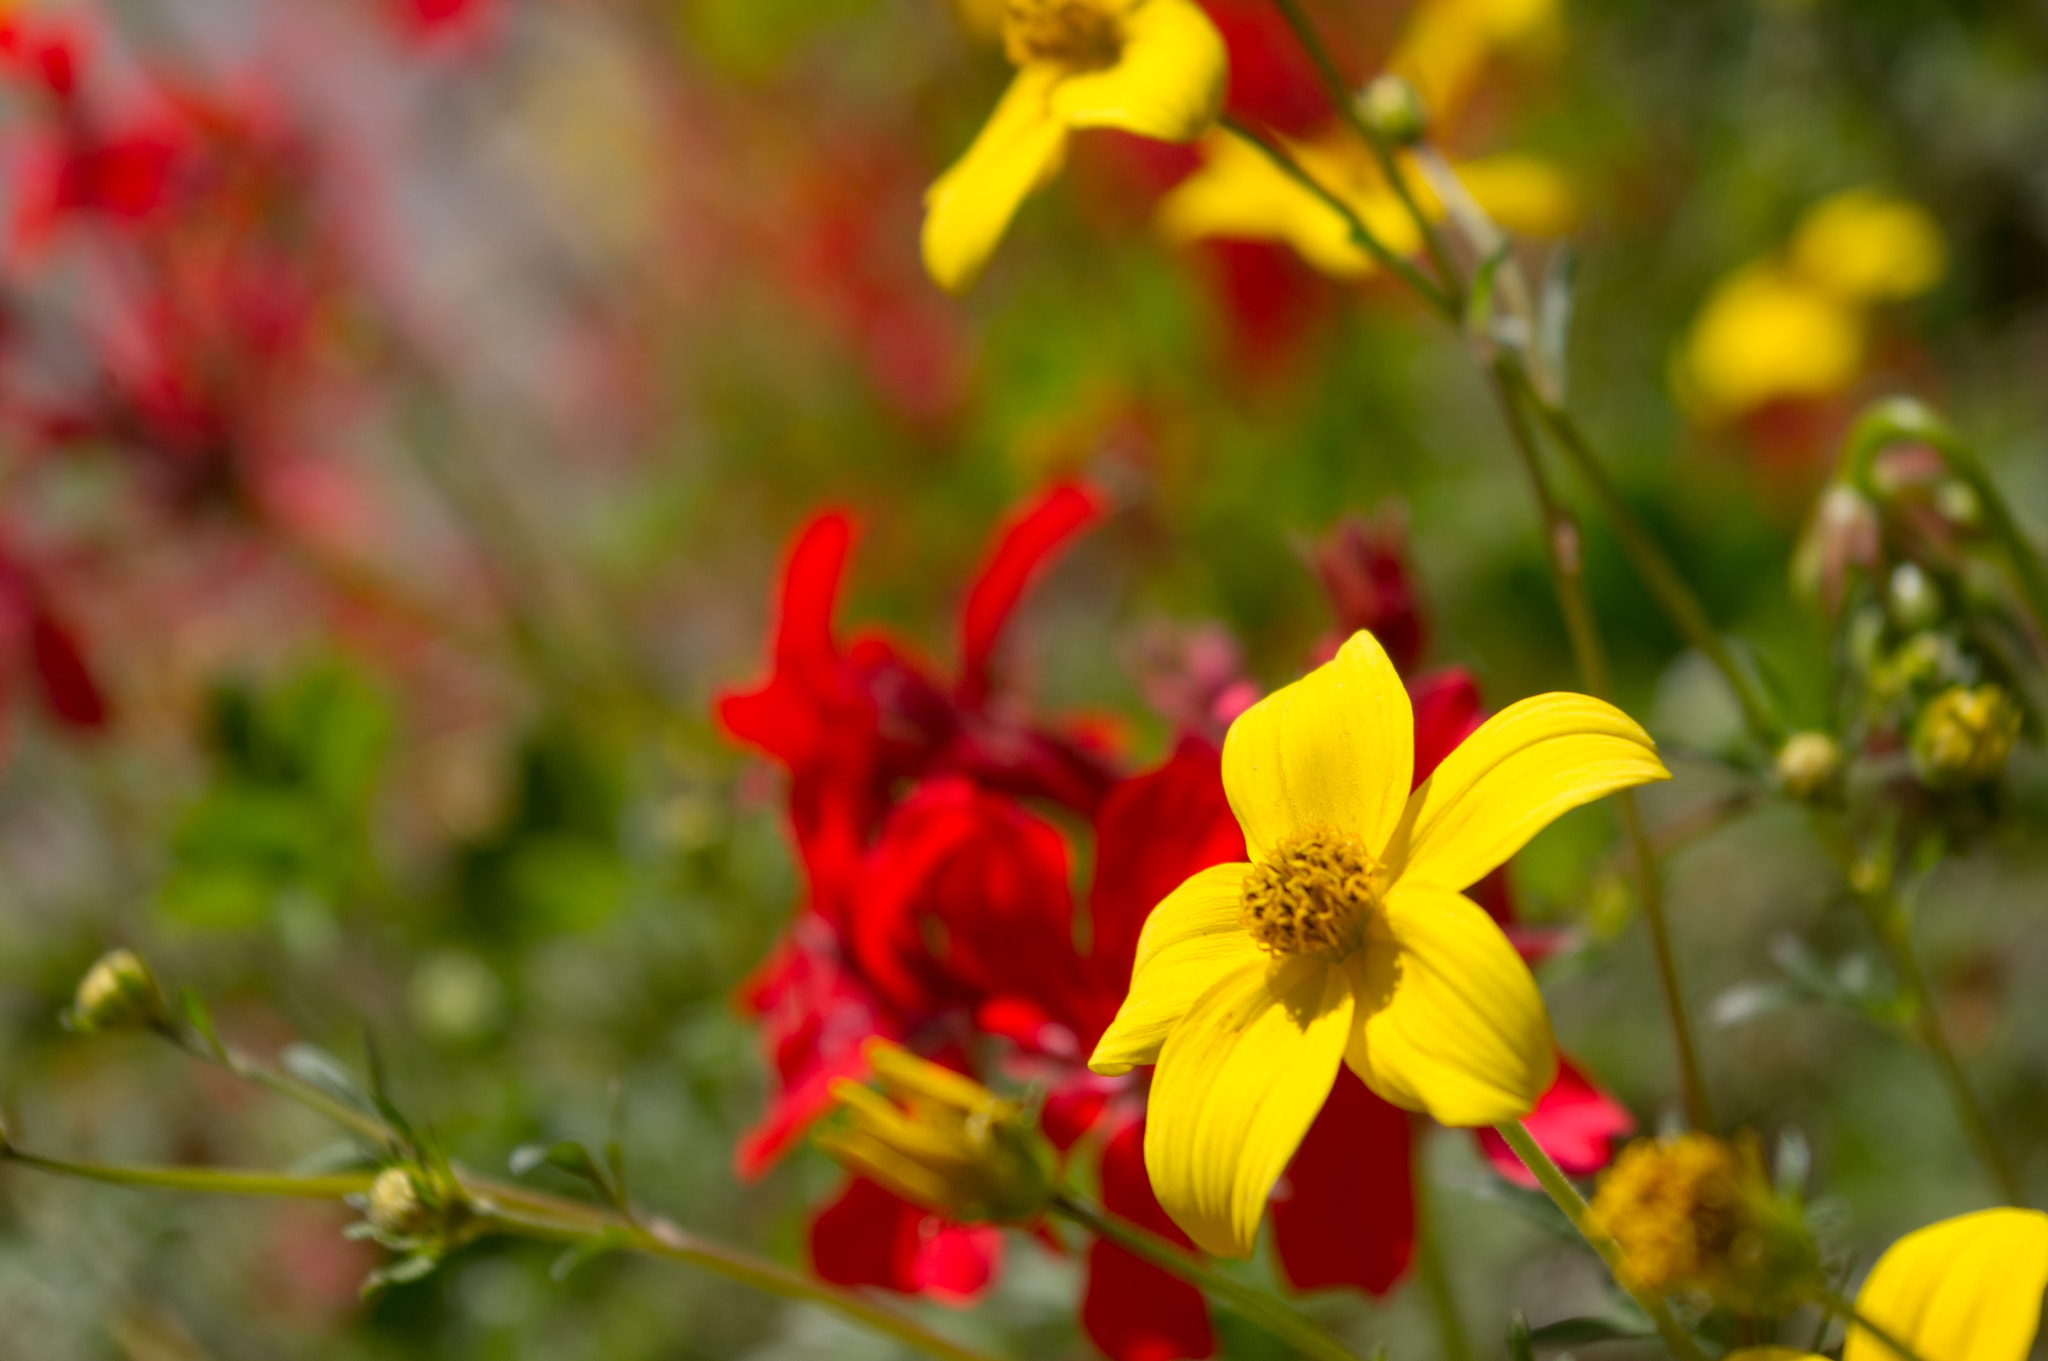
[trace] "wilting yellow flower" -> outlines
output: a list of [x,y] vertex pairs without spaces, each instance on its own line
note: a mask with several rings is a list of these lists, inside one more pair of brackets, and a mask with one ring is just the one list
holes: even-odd
[[864,1051],[883,1093],[843,1078],[832,1085],[832,1095],[852,1118],[847,1123],[822,1128],[815,1139],[826,1152],[850,1171],[873,1180],[915,1203],[964,1221],[1022,1222],[1034,1218],[1052,1192],[1053,1150],[1019,1106],[999,1098],[970,1078],[925,1060],[885,1040],[870,1039]]
[[1486,63],[1500,53],[1552,45],[1561,31],[1561,7],[1557,0],[1423,0],[1413,8],[1388,62],[1388,70],[1411,81],[1434,120],[1447,124],[1470,96]]
[[1212,127],[1220,109],[1228,63],[1221,35],[1194,0],[1005,0],[1002,25],[1005,51],[1019,71],[971,148],[929,189],[922,245],[928,273],[950,291],[962,291],[978,276],[1024,198],[1058,171],[1073,129],[1108,126],[1163,141],[1191,142]]
[[1146,1165],[1162,1205],[1203,1249],[1218,1256],[1249,1256],[1270,1190],[1328,1095],[1342,1061],[1386,1100],[1456,1126],[1486,1125],[1526,1115],[1554,1076],[1556,1056],[1547,1013],[1531,974],[1498,926],[1462,893],[1565,811],[1623,787],[1669,778],[1647,734],[1613,706],[1580,695],[1546,694],[1509,707],[1474,732],[1412,796],[1413,720],[1405,687],[1375,638],[1361,631],[1329,663],[1253,706],[1231,725],[1223,756],[1224,786],[1252,860],[1198,872],[1153,909],[1141,935],[1130,993],[1089,1063],[1105,1076],[1156,1063],[1146,1131]]
[[1674,364],[1674,381],[1687,407],[1708,423],[1735,418],[1775,400],[1820,398],[1849,388],[1863,371],[1874,305],[1921,294],[1940,279],[1946,264],[1939,231],[1924,210],[1906,201],[1861,188],[1825,199],[1802,218],[1784,255],[1744,265],[1725,278],[1708,297]]
[[[1177,242],[1216,237],[1285,242],[1317,269],[1337,277],[1360,278],[1376,272],[1378,263],[1353,240],[1345,216],[1282,170],[1257,147],[1234,135],[1216,134],[1202,142],[1203,166],[1162,200],[1158,219],[1161,232]],[[1512,231],[1533,236],[1560,236],[1575,226],[1579,206],[1569,181],[1555,165],[1536,157],[1507,154],[1476,159],[1456,167],[1469,193],[1494,219]],[[1297,164],[1350,208],[1377,238],[1396,255],[1411,255],[1422,246],[1419,233],[1368,150],[1348,133],[1335,133],[1315,141],[1288,144]],[[1443,207],[1423,183],[1411,176],[1425,214],[1441,219]]]
[[[2038,1331],[2044,1291],[2048,1291],[2048,1216],[2033,1210],[1993,1209],[1949,1219],[1907,1235],[1884,1252],[1854,1300],[1856,1311],[1924,1361],[2026,1361]],[[1841,1361],[1899,1361],[1895,1350],[1864,1328],[1850,1327]],[[1759,1348],[1733,1352],[1726,1361],[1826,1361],[1820,1357],[1783,1348]]]

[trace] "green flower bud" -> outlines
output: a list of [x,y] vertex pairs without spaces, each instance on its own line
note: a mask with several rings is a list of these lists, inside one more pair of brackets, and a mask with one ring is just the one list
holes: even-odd
[[406,1168],[394,1166],[383,1170],[373,1182],[364,1207],[365,1218],[382,1235],[393,1238],[411,1239],[420,1237],[433,1227],[435,1216],[423,1199],[410,1171]]
[[1359,111],[1366,123],[1389,144],[1398,147],[1412,146],[1424,140],[1429,132],[1428,114],[1419,94],[1410,82],[1398,75],[1383,74],[1372,81],[1358,98]]
[[1910,737],[1914,771],[1923,784],[1936,791],[1958,789],[1995,780],[2004,770],[2020,734],[2024,716],[2011,696],[1998,685],[1972,687],[1954,686],[1939,694],[1922,709]]
[[139,1030],[167,1023],[169,1014],[163,995],[148,967],[134,951],[124,948],[105,953],[92,965],[78,985],[73,1004],[63,1019],[70,1029],[85,1034]]
[[1778,782],[1789,797],[1804,802],[1814,801],[1834,787],[1841,772],[1842,756],[1838,743],[1827,734],[1809,731],[1796,733],[1785,742],[1776,758],[1775,769]]
[[1913,563],[1901,563],[1892,573],[1888,584],[1887,605],[1892,618],[1903,630],[1916,631],[1931,628],[1940,621],[1945,611],[1941,590],[1922,569]]

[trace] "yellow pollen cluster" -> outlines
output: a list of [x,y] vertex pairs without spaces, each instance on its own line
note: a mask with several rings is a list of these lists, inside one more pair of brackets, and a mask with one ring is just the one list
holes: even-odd
[[1037,62],[1052,62],[1080,70],[1099,70],[1114,65],[1121,55],[1122,35],[1116,16],[1099,0],[1004,0],[1003,33],[1006,54],[1017,67]]
[[1314,829],[1282,840],[1271,857],[1253,868],[1243,885],[1243,925],[1260,946],[1274,953],[1308,954],[1339,960],[1362,945],[1365,926],[1377,904],[1372,881],[1377,862],[1354,841],[1335,832]]
[[1742,1169],[1734,1147],[1706,1134],[1692,1133],[1673,1138],[1639,1141],[1627,1148],[1602,1179],[1591,1206],[1591,1219],[1622,1248],[1627,1285],[1658,1296],[1687,1287],[1712,1288],[1729,1274],[1731,1252],[1746,1226]]

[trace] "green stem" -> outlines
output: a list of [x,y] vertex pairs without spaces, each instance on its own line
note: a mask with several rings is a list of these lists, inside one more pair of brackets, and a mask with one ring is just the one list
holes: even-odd
[[1662,1300],[1637,1291],[1628,1284],[1620,1247],[1614,1240],[1590,1221],[1587,1202],[1519,1121],[1511,1121],[1495,1128],[1609,1269],[1614,1278],[1647,1313],[1666,1344],[1681,1361],[1708,1361],[1698,1343],[1679,1325]]
[[[1545,472],[1532,430],[1514,396],[1511,359],[1500,355],[1488,369],[1490,385],[1539,509],[1548,568],[1583,682],[1595,697],[1610,698],[1612,679],[1584,583],[1579,536],[1569,514],[1559,502]],[[1696,1129],[1714,1128],[1712,1106],[1702,1070],[1673,949],[1656,856],[1632,789],[1615,794],[1616,814],[1627,843],[1678,1062],[1687,1117]]]
[[1773,706],[1736,659],[1697,596],[1645,526],[1638,519],[1571,414],[1543,399],[1519,363],[1511,358],[1501,366],[1512,398],[1531,411],[1587,484],[1623,550],[1673,626],[1720,671],[1736,697],[1752,736],[1772,750],[1783,742],[1786,727]]
[[2025,1205],[2020,1179],[2000,1143],[1994,1127],[1972,1087],[1942,1023],[1931,987],[1912,943],[1910,922],[1885,874],[1873,885],[1856,869],[1839,838],[1825,834],[1820,838],[1834,853],[1855,898],[1883,949],[1910,1003],[1912,1032],[1934,1059],[1959,1121],[1993,1184],[2008,1205]]
[[1454,318],[1463,312],[1461,279],[1429,217],[1423,212],[1388,142],[1360,115],[1355,92],[1341,74],[1325,42],[1297,0],[1273,0],[1309,58],[1327,100],[1340,119],[1368,146],[1387,182],[1414,223],[1438,277],[1443,293],[1450,299]]
[[1904,1361],[1924,1361],[1920,1355],[1899,1340],[1896,1334],[1874,1323],[1858,1311],[1853,1303],[1837,1293],[1830,1291],[1821,1294],[1820,1299],[1829,1311],[1848,1325],[1864,1330]]
[[1219,121],[1224,128],[1262,153],[1281,171],[1343,218],[1355,243],[1384,268],[1401,279],[1427,306],[1455,325],[1459,319],[1458,305],[1415,267],[1379,239],[1350,205],[1306,170],[1280,142],[1228,114]]
[[[941,1361],[992,1361],[988,1356],[951,1341],[910,1318],[852,1292],[822,1283],[774,1262],[695,1235],[657,1218],[637,1222],[583,1203],[458,1171],[462,1194],[487,1228],[510,1235],[584,1246],[607,1245],[689,1265],[778,1297],[825,1308]],[[331,1200],[368,1192],[376,1177],[372,1173],[303,1176],[217,1169],[140,1167],[68,1161],[31,1154],[10,1145],[0,1145],[0,1158],[45,1173],[121,1185],[213,1194]]]
[[1429,1299],[1439,1335],[1444,1361],[1474,1361],[1474,1354],[1464,1327],[1454,1288],[1447,1269],[1433,1212],[1433,1198],[1426,1170],[1417,1158],[1413,1169],[1415,1233],[1415,1260],[1417,1277]]
[[1192,1251],[1064,1192],[1054,1197],[1050,1210],[1226,1304],[1302,1354],[1323,1361],[1358,1361],[1356,1354],[1321,1327],[1273,1297],[1235,1281],[1209,1268]]

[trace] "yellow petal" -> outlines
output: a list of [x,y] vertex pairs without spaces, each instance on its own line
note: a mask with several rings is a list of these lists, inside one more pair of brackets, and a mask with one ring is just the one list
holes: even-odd
[[1191,0],[1143,0],[1120,20],[1123,44],[1118,62],[1104,70],[1073,75],[1062,81],[1052,95],[1055,113],[1072,127],[1113,127],[1166,142],[1191,142],[1212,128],[1220,110],[1229,70],[1223,40],[1206,13]]
[[1835,195],[1812,208],[1800,221],[1791,248],[1793,265],[1800,275],[1852,301],[1880,301],[1902,299],[1925,292],[1939,280],[1946,268],[1946,251],[1939,229],[1927,211],[1910,201],[1861,188]]
[[1356,837],[1370,853],[1378,854],[1399,819],[1412,778],[1413,722],[1406,688],[1382,648],[1368,632],[1354,633],[1330,662],[1260,701],[1234,721],[1226,738],[1222,762],[1225,790],[1255,861],[1265,859],[1281,839],[1294,832],[1322,827]]
[[1066,126],[1052,114],[1050,100],[1064,73],[1055,66],[1033,65],[1021,68],[968,152],[927,190],[922,245],[927,273],[946,290],[960,293],[978,277],[1024,198],[1057,171],[1065,152]]
[[1859,307],[1818,285],[1775,265],[1759,264],[1740,269],[1717,286],[1704,305],[1677,360],[1675,375],[1681,399],[1696,418],[1711,421],[1737,417],[1774,400],[1822,397],[1848,388],[1862,370],[1866,342],[1864,314]]
[[1245,964],[1210,987],[1169,1037],[1160,1055],[1148,1106],[1144,1154],[1153,1187],[1168,1214],[1205,1251],[1218,1257],[1250,1257],[1271,1188],[1329,1095],[1351,1026],[1353,998],[1341,968],[1316,959],[1266,957]]
[[1554,163],[1539,157],[1519,154],[1500,154],[1458,164],[1455,168],[1468,193],[1494,220],[1514,234],[1541,237],[1560,237],[1577,228],[1581,209],[1571,179]]
[[1092,1071],[1113,1076],[1156,1061],[1169,1032],[1204,992],[1226,974],[1266,956],[1242,927],[1241,885],[1251,866],[1239,863],[1213,867],[1194,874],[1151,911],[1141,932],[1129,994],[1089,1060]]
[[[2048,1216],[2032,1210],[1993,1209],[1946,1220],[1903,1237],[1882,1255],[1858,1294],[1857,1310],[1927,1361],[2024,1361],[2030,1352],[2039,1324],[2044,1290],[2048,1290]],[[1842,1361],[1897,1361],[1895,1352],[1866,1331],[1851,1327]]]
[[1470,95],[1487,60],[1497,52],[1517,48],[1542,47],[1554,41],[1561,7],[1556,0],[1423,0],[1412,11],[1387,68],[1414,84],[1437,123],[1451,123]]
[[1556,1052],[1548,1015],[1532,975],[1502,931],[1482,909],[1457,892],[1403,880],[1395,885],[1384,902],[1383,930],[1345,965],[1358,1000],[1346,1061],[1369,1087],[1392,1104],[1423,1112],[1448,1126],[1484,1126],[1522,1117],[1531,1111],[1556,1074]]
[[1745,1348],[1729,1353],[1723,1361],[1827,1361],[1827,1358],[1793,1348],[1773,1346]]
[[1464,889],[1504,862],[1540,830],[1567,811],[1622,788],[1670,778],[1646,732],[1613,705],[1583,695],[1553,693],[1525,699],[1494,716],[1467,738],[1411,797],[1409,811],[1386,857],[1400,875],[1450,889]]

